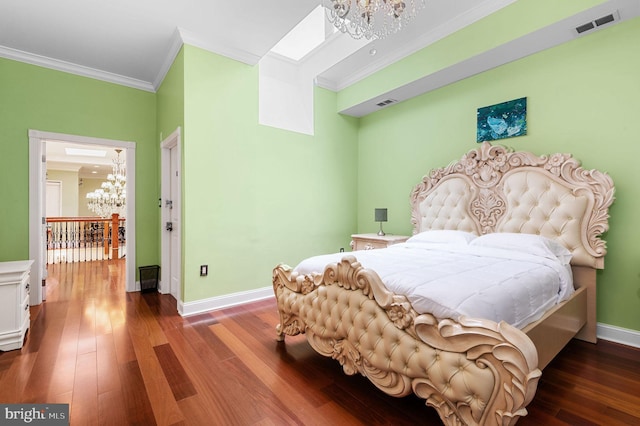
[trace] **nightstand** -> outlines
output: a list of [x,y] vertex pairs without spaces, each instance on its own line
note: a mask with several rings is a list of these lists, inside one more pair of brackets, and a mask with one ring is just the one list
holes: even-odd
[[388,234],[383,236],[380,236],[374,233],[369,234],[354,234],[350,237],[352,238],[351,245],[352,250],[367,250],[385,248],[395,244],[404,242],[410,237],[399,235],[392,235]]

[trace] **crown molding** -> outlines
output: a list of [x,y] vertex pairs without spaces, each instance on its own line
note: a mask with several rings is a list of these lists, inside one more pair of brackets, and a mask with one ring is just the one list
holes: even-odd
[[335,81],[325,78],[321,76],[316,76],[314,80],[314,84],[318,87],[329,90],[334,92],[338,92],[338,89]]
[[156,77],[153,82],[149,82],[99,70],[92,68],[23,51],[3,46],[0,46],[0,57],[42,67],[86,77],[129,87],[155,93],[160,86],[183,45],[187,44],[251,65],[257,64],[261,57],[242,50],[230,48],[221,44],[207,43],[180,28],[176,28],[174,32],[164,61]]
[[176,27],[171,39],[171,43],[169,47],[164,61],[153,83],[154,91],[157,91],[165,78],[181,48],[184,44],[188,44],[192,46],[242,62],[249,65],[254,65],[258,63],[261,58],[258,56],[242,50],[230,48],[221,44],[205,42],[188,31],[178,27]]
[[175,28],[171,38],[171,43],[168,50],[164,60],[158,73],[153,83],[154,90],[157,91],[159,88],[170,69],[175,59],[183,45],[183,39],[180,33],[179,28]]
[[[332,34],[320,45],[314,49],[300,61],[308,62],[315,61],[320,64],[324,65],[327,63],[337,63],[357,51],[367,46],[370,42],[365,39],[354,39],[347,34],[337,31]],[[319,87],[332,91],[337,92],[338,88],[337,82],[333,79],[325,77],[320,73],[314,79],[314,84]]]
[[252,66],[257,64],[261,58],[261,57],[244,50],[238,49],[224,45],[224,43],[217,43],[208,41],[206,42],[196,36],[192,33],[181,28],[177,28],[177,30],[183,43],[206,50],[210,52],[224,56]]
[[53,171],[74,172],[78,172],[82,166],[82,164],[72,164],[62,161],[51,160],[47,159],[47,167],[48,171]]
[[0,57],[42,67],[108,82],[133,88],[151,92],[155,92],[154,88],[151,83],[144,81],[120,75],[99,70],[68,62],[30,53],[15,49],[9,48],[4,46],[0,46]]

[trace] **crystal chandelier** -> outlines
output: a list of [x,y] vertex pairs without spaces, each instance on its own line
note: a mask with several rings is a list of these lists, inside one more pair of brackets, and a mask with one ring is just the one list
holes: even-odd
[[115,213],[122,216],[125,212],[125,207],[126,191],[125,187],[126,181],[126,175],[124,162],[120,157],[121,149],[116,149],[117,154],[117,158],[113,160],[113,172],[107,176],[107,181],[103,182],[100,188],[87,194],[88,208],[100,217],[106,218],[110,217]]
[[381,39],[400,30],[415,17],[418,11],[424,7],[426,0],[322,0],[325,7],[328,20],[339,30],[350,35],[357,40],[363,37],[369,40],[373,38]]

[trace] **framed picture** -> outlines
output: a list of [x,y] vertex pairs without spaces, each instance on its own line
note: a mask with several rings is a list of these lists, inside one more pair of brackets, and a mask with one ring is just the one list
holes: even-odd
[[519,136],[526,135],[527,131],[526,113],[527,109],[527,98],[525,97],[493,105],[482,107],[477,109],[477,143]]

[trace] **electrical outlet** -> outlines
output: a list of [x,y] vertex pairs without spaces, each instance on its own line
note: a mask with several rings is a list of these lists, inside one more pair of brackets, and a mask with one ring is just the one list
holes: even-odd
[[207,276],[208,274],[208,265],[201,265],[200,268],[200,276]]

